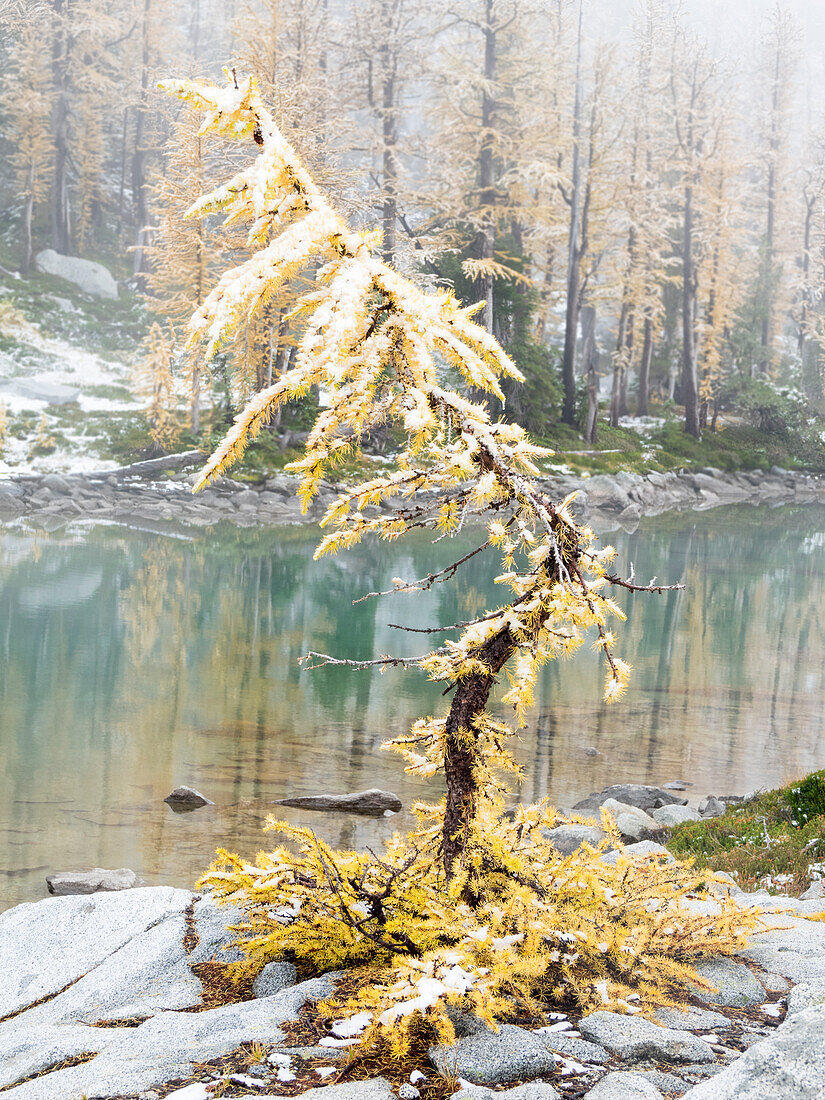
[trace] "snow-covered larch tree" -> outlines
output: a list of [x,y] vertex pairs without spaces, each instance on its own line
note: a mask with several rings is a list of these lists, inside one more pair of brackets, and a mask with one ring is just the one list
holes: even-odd
[[260,855],[255,866],[224,853],[204,881],[221,896],[243,899],[249,914],[247,950],[259,962],[286,949],[325,968],[342,962],[385,967],[358,991],[358,1006],[373,1009],[368,1035],[399,1052],[419,1038],[455,1037],[444,1005],[463,998],[487,1019],[535,1002],[537,989],[573,992],[583,1003],[613,1003],[640,982],[657,989],[690,978],[689,958],[736,947],[737,914],[698,918],[679,902],[700,881],[688,868],[660,863],[609,867],[591,849],[583,865],[554,851],[543,830],[557,818],[544,804],[504,815],[502,772],[517,770],[505,747],[511,730],[488,711],[491,690],[501,676],[510,682],[500,702],[522,725],[539,669],[547,661],[577,651],[591,626],[606,666],[605,697],[614,701],[624,692],[630,668],[614,654],[610,618],[623,616],[610,594],[612,587],[639,588],[609,572],[612,548],[597,549],[592,533],[572,520],[568,503],[551,501],[535,479],[540,451],[517,425],[492,420],[485,404],[469,400],[445,381],[448,365],[471,391],[501,396],[500,379],[520,377],[516,365],[448,290],[427,292],[392,269],[381,256],[380,234],[354,231],[329,203],[277,127],[250,78],[221,87],[199,82],[169,82],[165,86],[205,113],[202,130],[257,145],[255,161],[192,206],[190,217],[223,211],[229,221],[248,225],[250,257],[224,273],[191,321],[191,338],[209,358],[237,332],[247,314],[298,272],[312,273],[312,285],[295,296],[292,314],[304,324],[294,366],[273,385],[254,396],[203,469],[198,489],[235,462],[281,404],[321,384],[330,394],[293,469],[303,476],[300,497],[309,502],[326,470],[357,449],[373,429],[390,421],[407,435],[394,471],[342,491],[321,521],[327,530],[315,557],[346,548],[369,536],[393,541],[414,528],[454,535],[471,517],[486,524],[480,544],[437,573],[395,584],[395,592],[419,592],[449,580],[477,555],[494,546],[502,555],[503,604],[471,620],[426,631],[454,635],[426,655],[357,662],[316,652],[307,655],[314,664],[335,662],[365,667],[416,666],[452,695],[447,715],[424,718],[385,746],[402,754],[411,774],[445,776],[446,797],[439,806],[418,806],[419,831],[388,840],[385,854],[334,852],[310,831],[270,822],[300,847]]

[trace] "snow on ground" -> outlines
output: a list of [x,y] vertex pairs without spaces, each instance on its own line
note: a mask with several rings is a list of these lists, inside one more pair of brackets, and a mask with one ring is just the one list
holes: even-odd
[[666,423],[665,418],[660,417],[648,416],[635,417],[629,416],[619,417],[619,425],[624,428],[632,430],[644,436],[660,428]]
[[[92,419],[87,425],[70,415],[79,408],[82,413],[135,413],[141,408],[140,402],[86,391],[104,387],[131,388],[131,369],[121,361],[110,361],[95,353],[61,339],[42,335],[34,325],[26,323],[14,328],[12,336],[25,353],[26,367],[22,371],[12,352],[0,356],[0,382],[13,378],[26,378],[45,383],[54,383],[80,391],[77,402],[59,406],[49,406],[45,400],[0,391],[0,401],[5,407],[9,422],[26,415],[33,420],[33,427],[20,439],[7,430],[0,460],[0,476],[32,472],[78,472],[114,468],[118,463],[99,457],[95,438],[97,426]],[[48,454],[33,455],[32,450],[44,414],[47,434],[58,433],[62,437],[57,448]],[[31,352],[42,354],[45,370],[30,369]]]

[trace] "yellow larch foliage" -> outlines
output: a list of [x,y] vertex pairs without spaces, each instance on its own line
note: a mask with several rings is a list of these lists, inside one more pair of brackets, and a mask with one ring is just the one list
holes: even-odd
[[146,402],[146,414],[152,438],[157,445],[168,450],[172,448],[180,433],[180,424],[177,417],[175,389],[172,369],[175,353],[174,331],[171,326],[164,330],[158,322],[154,322],[149,329],[136,370],[136,391]]
[[199,430],[201,407],[209,385],[209,362],[185,350],[187,321],[204,302],[215,273],[216,256],[220,254],[219,236],[208,220],[186,221],[184,215],[208,185],[209,173],[204,140],[189,118],[183,118],[173,126],[166,148],[166,161],[162,171],[158,171],[153,183],[153,206],[159,213],[149,250],[151,268],[145,277],[150,294],[149,305],[160,321],[172,326],[190,409],[190,426],[195,433]]
[[[742,948],[759,919],[722,896],[716,899],[718,912],[708,916],[692,902],[713,884],[713,876],[666,857],[626,858],[612,824],[607,817],[608,838],[597,846],[586,845],[567,857],[554,850],[546,834],[560,819],[548,804],[520,807],[510,819],[498,797],[486,799],[476,824],[500,859],[500,870],[488,876],[485,895],[473,906],[463,899],[464,876],[446,883],[439,868],[437,812],[419,806],[420,827],[406,838],[394,834],[381,853],[334,851],[311,831],[270,819],[266,828],[282,835],[286,844],[248,863],[224,851],[200,883],[222,900],[242,903],[247,916],[235,927],[253,970],[286,953],[320,971],[351,966],[360,986],[356,997],[334,997],[320,1009],[331,1018],[361,1015],[364,1026],[362,1051],[370,1048],[403,1057],[423,1024],[431,1041],[454,1041],[448,1006],[457,1005],[491,1023],[538,1012],[544,1004],[576,1002],[584,1011],[608,1007],[631,1013],[674,1002],[690,983],[703,985],[692,965],[712,955],[733,953]],[[609,841],[620,848],[614,865],[601,860]]]

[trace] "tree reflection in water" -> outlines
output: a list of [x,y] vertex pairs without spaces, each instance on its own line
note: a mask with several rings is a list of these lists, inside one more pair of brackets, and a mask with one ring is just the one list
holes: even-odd
[[[251,851],[262,842],[261,823],[272,800],[290,794],[388,787],[408,802],[425,794],[379,746],[386,736],[436,707],[439,688],[413,673],[358,673],[331,667],[301,673],[297,661],[310,648],[357,658],[413,651],[414,637],[389,629],[389,621],[421,626],[464,620],[495,601],[497,561],[478,558],[470,591],[449,588],[351,605],[363,592],[391,587],[393,576],[420,576],[454,560],[456,543],[409,539],[403,547],[364,545],[343,558],[311,563],[317,534],[313,529],[225,529],[183,538],[108,526],[46,535],[6,528],[0,536],[0,681],[2,685],[0,803],[0,907],[43,895],[45,870],[130,865],[149,881],[190,885],[218,843]],[[743,791],[825,763],[820,703],[825,691],[825,636],[816,615],[825,598],[825,508],[808,506],[778,510],[733,508],[647,520],[636,533],[611,536],[625,564],[634,563],[637,577],[686,582],[687,591],[636,599],[622,638],[636,670],[627,700],[610,709],[600,702],[601,676],[596,655],[545,667],[534,720],[537,737],[525,737],[516,754],[528,766],[524,798],[548,796],[564,806],[612,781],[694,781],[696,793]],[[392,821],[316,815],[312,822],[338,846],[371,843],[386,829],[406,826],[404,814]],[[160,800],[179,781],[198,786],[217,804],[190,815],[174,816]]]

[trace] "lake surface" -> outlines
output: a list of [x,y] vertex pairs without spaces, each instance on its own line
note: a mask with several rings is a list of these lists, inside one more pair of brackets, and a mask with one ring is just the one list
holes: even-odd
[[[394,577],[419,578],[483,541],[478,531],[432,546],[426,536],[400,544],[363,546],[343,556],[312,563],[315,529],[225,529],[189,538],[114,526],[76,527],[49,534],[24,528],[0,527],[0,908],[44,896],[48,870],[130,866],[149,882],[191,886],[219,845],[251,855],[270,839],[260,830],[274,798],[384,786],[406,802],[441,792],[404,774],[400,757],[378,751],[382,739],[442,706],[439,687],[413,671],[300,670],[297,659],[309,649],[355,658],[423,652],[420,637],[390,629],[392,621],[421,627],[470,618],[496,602],[496,557],[480,554],[464,574],[465,585],[351,605],[367,591],[390,588]],[[741,793],[825,764],[825,508],[813,505],[776,509],[740,507],[647,519],[634,534],[612,534],[624,571],[634,562],[637,579],[686,583],[686,590],[659,596],[622,594],[629,621],[621,627],[618,653],[635,666],[630,691],[624,700],[607,708],[601,701],[602,670],[591,651],[546,668],[535,710],[515,749],[527,772],[522,798],[549,797],[562,807],[611,782],[689,780],[691,795]],[[335,843],[357,846],[410,823],[406,811],[390,820],[290,811],[280,815],[310,824]],[[216,803],[192,814],[174,814],[161,799],[180,782],[195,786]]]

